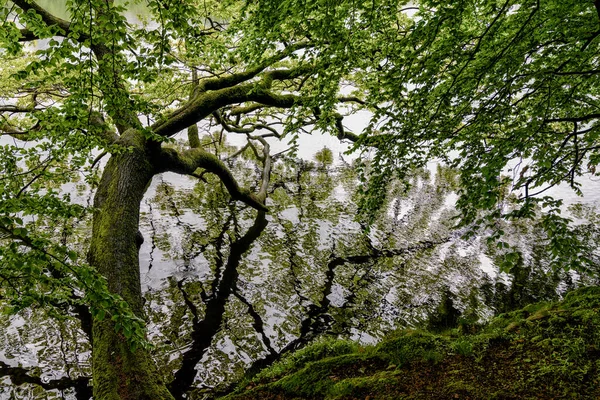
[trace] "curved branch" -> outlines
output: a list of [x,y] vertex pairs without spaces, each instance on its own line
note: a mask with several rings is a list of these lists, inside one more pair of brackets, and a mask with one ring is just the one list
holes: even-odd
[[180,131],[210,115],[217,110],[228,105],[250,101],[255,101],[270,106],[282,108],[289,108],[302,102],[301,98],[295,95],[289,94],[277,94],[263,88],[256,84],[248,84],[202,93],[196,96],[191,101],[172,113],[167,119],[155,123],[151,128],[155,134],[165,137],[170,137],[176,134]]
[[338,130],[338,134],[337,137],[340,141],[344,139],[347,139],[354,143],[358,141],[360,137],[357,135],[349,131],[346,131],[343,125],[343,117],[339,114],[335,115],[336,121],[336,129]]
[[267,134],[259,135],[262,137],[275,137],[280,138],[281,136],[273,127],[268,125],[264,123],[256,123],[242,126],[236,125],[224,119],[220,111],[215,111],[213,115],[217,123],[221,125],[227,132],[246,134],[249,134],[261,129],[269,131],[271,133]]
[[[340,141],[346,139],[350,140],[352,142],[357,142],[361,137],[349,131],[346,131],[343,125],[343,117],[340,113],[336,113],[332,116],[335,118],[335,127],[338,132],[337,137]],[[314,110],[315,117],[320,119],[321,115],[321,111],[317,106]],[[344,100],[339,100],[342,101]]]
[[263,146],[263,155],[262,159],[263,163],[262,179],[260,189],[257,196],[262,202],[265,202],[267,195],[268,185],[270,181],[270,178],[272,166],[272,162],[270,154],[270,146],[266,140],[262,137],[258,136],[252,136],[248,135],[249,139],[254,139],[260,141]]
[[263,204],[263,200],[246,189],[241,189],[230,171],[223,162],[214,155],[201,149],[192,149],[181,152],[171,148],[163,148],[155,162],[157,173],[166,172],[168,171],[192,176],[199,167],[218,176],[225,186],[233,199],[241,201],[258,210],[265,211],[269,209]]

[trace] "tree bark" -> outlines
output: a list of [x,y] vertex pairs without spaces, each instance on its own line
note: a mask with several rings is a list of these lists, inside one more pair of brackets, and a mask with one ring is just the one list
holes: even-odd
[[[143,317],[143,310],[139,266],[139,251],[136,241],[139,222],[140,205],[145,191],[155,172],[151,162],[151,145],[138,130],[130,129],[123,134],[119,141],[129,149],[112,156],[105,168],[94,201],[95,210],[89,258],[89,262],[107,279],[109,290],[118,294],[126,301],[137,316]],[[131,350],[124,336],[116,332],[114,324],[109,317],[101,320],[93,320],[93,337],[94,345],[92,359],[93,394],[95,399],[104,400],[152,400],[173,399],[163,382],[159,379],[156,368],[148,351],[144,349]]]

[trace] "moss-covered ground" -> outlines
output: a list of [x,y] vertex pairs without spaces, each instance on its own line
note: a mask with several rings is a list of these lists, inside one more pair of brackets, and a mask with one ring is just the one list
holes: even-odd
[[351,342],[335,341],[323,341],[295,353],[252,378],[242,382],[235,392],[225,398],[229,400],[270,399],[359,399],[363,400],[390,399],[600,399],[600,287],[588,287],[569,293],[562,302],[533,304],[521,310],[499,315],[484,326],[465,326],[439,334],[416,330],[396,331],[376,346],[362,347]]

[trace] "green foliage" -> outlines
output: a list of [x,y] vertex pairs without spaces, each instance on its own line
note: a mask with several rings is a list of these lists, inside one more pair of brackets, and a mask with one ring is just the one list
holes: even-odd
[[333,154],[332,152],[329,148],[325,147],[323,149],[316,153],[314,157],[317,162],[324,168],[330,166],[333,162]]
[[448,344],[443,337],[434,335],[423,331],[401,331],[385,340],[377,346],[375,353],[388,360],[395,365],[401,367],[407,365],[416,360],[422,360],[436,362],[441,360]]

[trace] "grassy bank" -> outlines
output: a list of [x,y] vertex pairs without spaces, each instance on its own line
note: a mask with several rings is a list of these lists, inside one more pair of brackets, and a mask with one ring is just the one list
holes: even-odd
[[375,347],[362,347],[350,342],[338,341],[324,341],[295,353],[251,379],[241,383],[235,393],[227,396],[227,400],[272,399],[493,399],[600,399],[600,287],[588,287],[569,293],[562,302],[533,304],[521,310],[500,315],[484,326],[464,326],[438,335],[419,330],[406,330],[393,333]]

